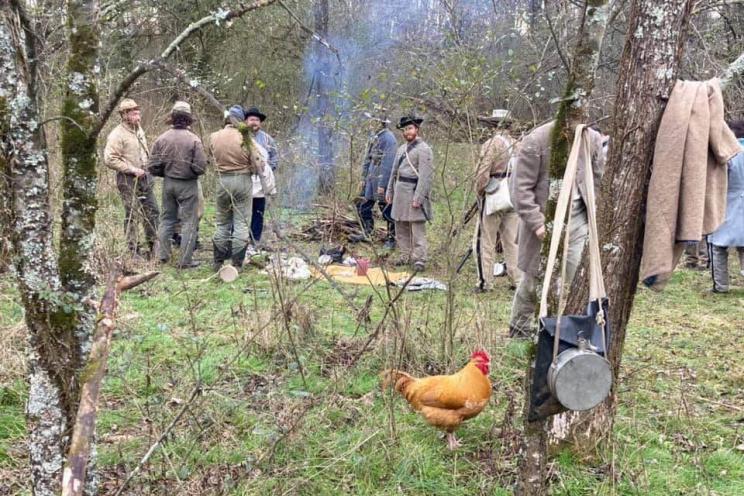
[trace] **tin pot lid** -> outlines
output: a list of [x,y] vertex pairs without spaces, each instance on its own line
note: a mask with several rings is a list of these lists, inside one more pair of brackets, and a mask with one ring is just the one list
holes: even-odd
[[229,283],[235,281],[238,277],[238,270],[231,265],[226,265],[221,267],[218,273],[218,275],[223,282]]

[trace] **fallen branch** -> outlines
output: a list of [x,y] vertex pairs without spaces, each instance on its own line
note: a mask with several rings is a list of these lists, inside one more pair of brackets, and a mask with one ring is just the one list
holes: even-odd
[[156,277],[160,272],[153,272],[124,277],[119,276],[119,269],[115,269],[111,274],[99,310],[99,317],[88,361],[81,375],[81,396],[76,417],[67,461],[63,474],[62,496],[78,496],[83,494],[87,464],[90,457],[91,443],[95,429],[97,409],[101,386],[107,367],[107,361],[111,345],[112,335],[115,328],[116,314],[120,294]]

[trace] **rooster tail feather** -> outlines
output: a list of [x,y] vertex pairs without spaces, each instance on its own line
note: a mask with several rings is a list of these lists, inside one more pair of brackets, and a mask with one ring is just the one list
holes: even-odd
[[407,385],[416,380],[413,376],[405,372],[393,369],[387,369],[380,373],[380,377],[382,381],[382,386],[383,390],[393,384],[396,391],[402,393],[405,389]]

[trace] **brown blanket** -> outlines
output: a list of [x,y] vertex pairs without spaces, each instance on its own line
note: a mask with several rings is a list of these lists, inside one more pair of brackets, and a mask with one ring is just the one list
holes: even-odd
[[640,272],[641,280],[653,289],[661,290],[670,277],[687,241],[699,241],[704,235],[712,232],[724,221],[727,185],[726,162],[741,150],[736,138],[724,121],[724,106],[718,78],[704,82],[677,81],[664,113],[656,139],[652,174],[649,186],[643,254]]

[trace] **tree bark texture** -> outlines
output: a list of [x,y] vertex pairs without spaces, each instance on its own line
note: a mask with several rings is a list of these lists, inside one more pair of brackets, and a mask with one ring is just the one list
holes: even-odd
[[27,33],[22,29],[18,10],[10,8],[6,1],[0,14],[0,122],[9,130],[2,135],[2,158],[10,175],[6,182],[13,226],[13,258],[28,331],[28,367],[29,397],[26,408],[26,417],[33,493],[38,496],[56,495],[59,491],[68,424],[65,411],[66,363],[64,356],[57,356],[60,343],[54,324],[68,316],[52,244],[52,223],[50,215],[48,162],[40,123],[37,98],[33,84],[34,78],[29,60],[36,55],[28,52]]
[[[551,183],[562,180],[564,174],[575,127],[587,119],[587,103],[594,86],[594,79],[609,12],[608,0],[587,0],[584,7],[578,41],[574,54],[571,71],[563,99],[556,116],[556,122],[551,139],[551,156],[549,176]],[[548,457],[548,420],[529,421],[526,416],[529,410],[534,370],[535,346],[533,346],[525,381],[525,425],[523,435],[518,479],[515,493],[519,495],[543,495],[548,493],[547,461]],[[541,265],[544,271],[550,244],[552,220],[555,216],[559,188],[552,188],[545,210],[546,232],[543,244]],[[557,309],[555,294],[549,299],[549,314],[554,315]],[[538,283],[538,294],[542,291]]]
[[[634,0],[631,5],[629,29],[620,66],[609,154],[598,202],[598,222],[603,271],[609,300],[609,321],[612,332],[609,355],[615,379],[613,390],[607,401],[590,412],[570,412],[554,417],[550,438],[553,443],[569,439],[577,443],[581,451],[594,448],[599,440],[610,431],[617,398],[617,382],[628,321],[631,313],[638,281],[644,234],[645,209],[657,131],[669,96],[676,80],[694,0],[674,0],[656,1]],[[583,311],[588,297],[588,270],[585,262],[577,273],[567,305],[568,311],[574,313]]]

